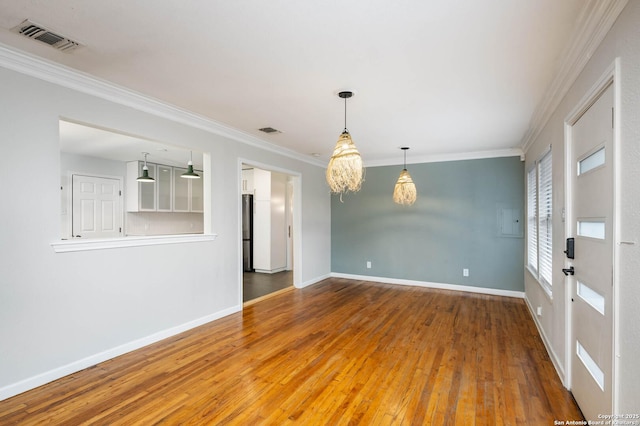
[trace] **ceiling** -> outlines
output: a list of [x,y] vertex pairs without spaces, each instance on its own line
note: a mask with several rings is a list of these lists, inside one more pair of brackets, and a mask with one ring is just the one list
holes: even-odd
[[144,160],[143,152],[148,154],[147,158],[148,162],[179,167],[186,167],[187,163],[191,158],[195,168],[203,171],[203,157],[201,152],[196,151],[192,152],[184,148],[120,133],[109,130],[101,129],[67,121],[60,120],[59,124],[60,134],[60,148],[61,152],[85,156],[94,157],[123,162],[139,160]]
[[[170,1],[0,0],[0,43],[65,66],[200,115],[267,142],[326,162],[344,125],[344,101],[336,95],[341,89],[353,90],[356,95],[347,101],[347,126],[367,165],[402,163],[401,145],[410,147],[407,160],[468,153],[497,152],[520,147],[536,112],[560,67],[586,2],[582,0],[394,0],[357,0],[297,1],[290,0]],[[10,31],[27,19],[83,45],[70,52],[63,52]],[[257,129],[273,127],[281,133],[265,134]]]

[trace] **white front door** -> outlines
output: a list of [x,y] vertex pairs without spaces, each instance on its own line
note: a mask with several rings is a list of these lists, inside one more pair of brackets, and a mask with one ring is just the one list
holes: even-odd
[[116,179],[73,174],[72,179],[72,238],[105,238],[120,237],[122,233],[121,193],[120,180]]
[[597,420],[599,415],[613,413],[614,356],[614,305],[613,301],[614,235],[614,175],[613,112],[614,98],[613,83],[609,85],[571,127],[568,161],[569,184],[568,189],[568,199],[569,211],[567,228],[575,240],[575,259],[567,259],[568,273],[568,283],[571,287],[572,356],[571,363],[571,390],[586,419]]

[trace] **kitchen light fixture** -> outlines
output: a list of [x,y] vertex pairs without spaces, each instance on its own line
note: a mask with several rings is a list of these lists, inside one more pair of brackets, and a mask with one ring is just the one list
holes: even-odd
[[351,191],[356,192],[360,190],[363,179],[364,171],[361,156],[351,138],[346,126],[346,100],[355,95],[350,91],[341,91],[337,95],[345,100],[345,127],[335,146],[333,154],[329,162],[326,173],[326,179],[332,193],[341,193]]
[[147,163],[147,156],[150,153],[144,152],[141,153],[144,155],[144,163],[142,171],[142,175],[135,179],[139,182],[153,182],[155,181],[153,177],[149,176],[148,168]]
[[409,147],[400,147],[404,152],[404,166],[395,185],[393,196],[394,203],[395,202],[402,205],[412,205],[416,201],[417,193],[415,185],[406,167],[406,153]]
[[192,158],[192,151],[190,151],[190,159],[188,162],[188,169],[186,173],[181,174],[181,178],[198,179],[201,177],[198,174],[194,172]]

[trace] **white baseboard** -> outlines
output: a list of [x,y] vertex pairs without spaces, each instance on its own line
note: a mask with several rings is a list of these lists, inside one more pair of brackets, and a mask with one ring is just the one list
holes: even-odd
[[333,275],[327,274],[322,276],[314,278],[314,279],[303,282],[296,286],[298,288],[303,288],[312,285],[329,278]]
[[551,344],[541,324],[529,299],[525,295],[525,301],[533,319],[539,334],[541,338],[554,367],[560,379],[564,386],[568,389],[566,381],[566,377],[563,365],[560,361]]
[[0,401],[24,392],[92,366],[104,361],[108,360],[167,338],[239,311],[243,308],[240,304],[197,319],[153,334],[124,344],[73,362],[54,369],[0,388]]
[[390,284],[394,284],[415,286],[448,290],[460,291],[477,293],[518,298],[525,298],[525,292],[484,287],[466,286],[462,285],[439,283],[400,279],[359,275],[336,273],[333,272],[329,275],[332,277],[377,282]]
[[254,272],[257,273],[269,274],[273,274],[285,271],[287,269],[284,267],[280,267],[282,268],[278,268],[271,270],[259,269],[255,269]]

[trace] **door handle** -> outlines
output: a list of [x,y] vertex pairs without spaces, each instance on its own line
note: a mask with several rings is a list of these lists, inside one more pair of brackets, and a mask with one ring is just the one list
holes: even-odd
[[566,269],[564,268],[563,267],[562,271],[565,275],[566,276],[570,275],[574,275],[575,271],[573,266],[570,266],[572,267]]

